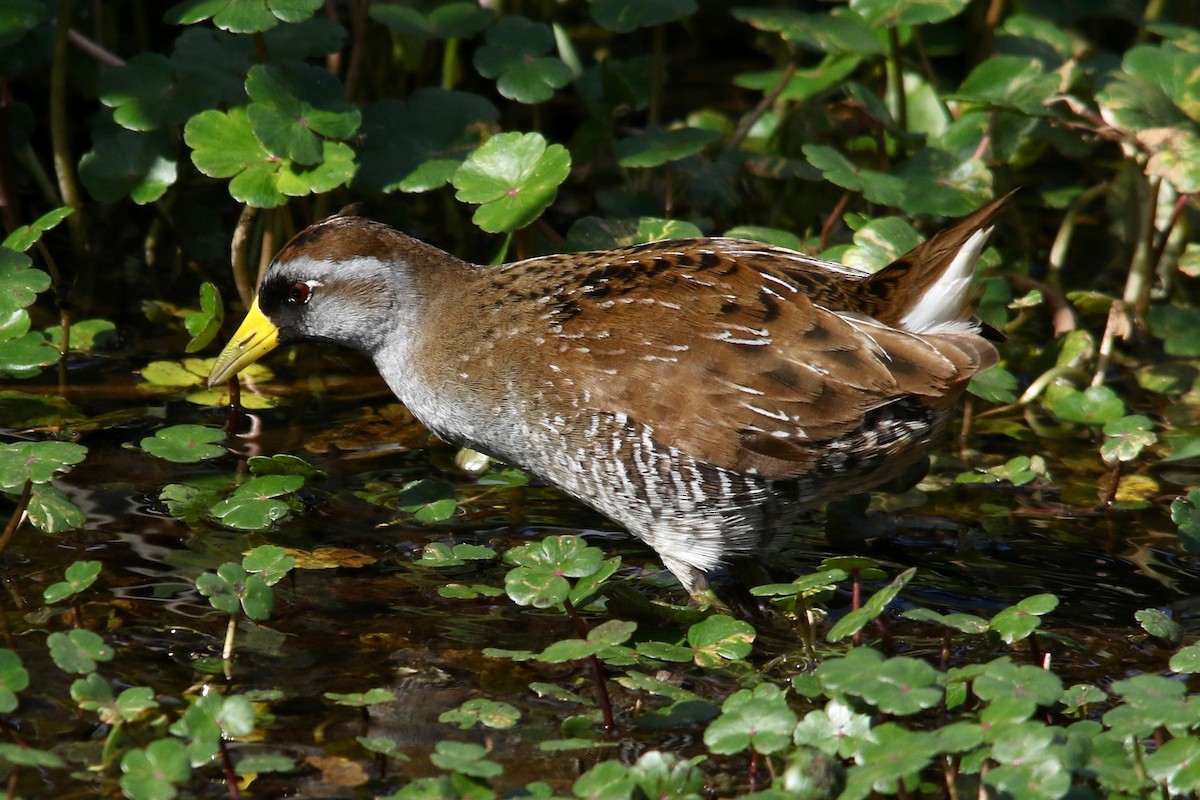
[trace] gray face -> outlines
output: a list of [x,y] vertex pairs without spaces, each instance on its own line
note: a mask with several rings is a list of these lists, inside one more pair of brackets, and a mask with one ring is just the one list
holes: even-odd
[[328,341],[371,354],[397,325],[403,323],[404,315],[397,307],[400,289],[404,282],[404,265],[379,260],[372,256],[354,256],[338,261],[317,261],[307,256],[298,256],[286,261],[277,261],[269,271],[259,291],[259,304],[262,311],[279,329],[280,343],[302,340]]

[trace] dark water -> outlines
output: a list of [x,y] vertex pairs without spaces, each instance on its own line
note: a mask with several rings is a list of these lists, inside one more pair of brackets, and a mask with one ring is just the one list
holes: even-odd
[[[94,423],[73,426],[89,457],[59,484],[89,515],[85,529],[51,537],[26,525],[0,557],[4,645],[19,653],[34,679],[7,724],[31,745],[54,749],[80,767],[98,760],[106,729],[76,710],[67,690],[72,680],[49,660],[44,636],[74,623],[61,606],[46,610],[40,593],[75,559],[102,561],[101,578],[77,603],[78,623],[102,634],[118,653],[100,672],[123,686],[152,685],[167,705],[209,680],[229,691],[280,690],[261,742],[235,745],[239,751],[278,751],[309,765],[296,774],[262,776],[250,787],[252,796],[363,797],[389,793],[406,779],[439,773],[426,759],[435,742],[448,738],[487,742],[505,770],[498,789],[546,779],[560,790],[610,750],[548,756],[537,750],[579,706],[530,692],[531,681],[553,682],[590,694],[579,666],[517,663],[483,656],[484,647],[536,650],[576,632],[560,613],[518,608],[506,598],[454,601],[436,591],[447,582],[503,585],[504,565],[492,563],[439,572],[414,564],[426,544],[437,541],[487,543],[499,551],[548,533],[577,532],[624,561],[618,577],[655,599],[684,600],[650,552],[580,505],[547,488],[495,489],[447,523],[429,526],[354,496],[365,489],[435,475],[473,492],[473,479],[453,469],[453,450],[428,438],[375,380],[329,381],[314,395],[306,377],[279,384],[284,403],[240,421],[235,455],[198,465],[178,465],[154,458],[131,446],[167,423],[225,424],[225,411],[141,391],[124,364],[98,362],[72,372],[68,397]],[[1199,627],[1197,560],[1182,550],[1166,508],[1190,473],[1141,471],[1160,483],[1146,507],[1097,511],[1093,506],[1107,475],[1095,441],[1079,434],[1059,439],[1018,441],[983,429],[972,441],[979,463],[993,464],[1018,455],[1043,454],[1054,478],[1024,487],[953,484],[963,464],[943,448],[921,489],[881,503],[896,514],[882,537],[863,543],[827,542],[820,514],[801,528],[774,561],[782,578],[814,569],[829,554],[860,553],[874,557],[890,576],[915,565],[919,574],[900,596],[896,609],[917,605],[988,616],[1032,593],[1053,592],[1061,599],[1038,637],[1064,680],[1106,684],[1141,670],[1161,671],[1171,649],[1147,637],[1133,618],[1138,609],[1161,608],[1182,624],[1189,642]],[[329,475],[302,495],[306,510],[263,532],[236,532],[207,522],[190,526],[169,516],[157,495],[165,484],[240,469],[245,454],[296,453]],[[230,680],[209,670],[223,643],[226,621],[193,588],[196,576],[265,543],[306,550],[324,546],[346,548],[371,563],[356,568],[300,569],[276,586],[277,606],[269,621],[244,626]],[[509,731],[461,732],[436,718],[473,696],[505,700],[522,710],[522,722]],[[612,744],[627,756],[654,747],[698,754],[698,727],[655,732],[626,728]],[[96,785],[68,780],[64,771],[23,771],[18,791],[24,797],[94,796]],[[399,698],[365,716],[323,698],[325,691],[351,692],[386,686]],[[768,631],[755,647],[754,663],[764,665],[781,654],[784,676],[799,648],[784,627]],[[940,634],[893,618],[897,647],[916,654],[937,654]],[[730,677],[674,666],[692,690],[718,701],[738,687]],[[389,736],[414,760],[386,767],[357,747],[358,735]],[[323,759],[339,757],[363,770],[362,779],[333,780],[319,771]],[[667,622],[641,621],[643,631],[669,639],[679,631]],[[612,682],[618,707],[628,709],[636,699]],[[56,387],[15,383],[3,388],[51,392]],[[849,601],[841,594],[829,606],[836,617]],[[964,639],[963,654],[987,646]]]

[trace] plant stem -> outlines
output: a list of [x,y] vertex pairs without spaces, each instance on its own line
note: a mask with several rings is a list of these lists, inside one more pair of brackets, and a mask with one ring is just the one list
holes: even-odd
[[901,48],[898,28],[892,27],[888,31],[892,83],[896,107],[896,117],[899,129],[903,132],[908,132],[908,115],[905,95],[901,57]]
[[231,800],[241,800],[240,790],[237,784],[237,777],[228,748],[223,738],[219,738],[218,741],[222,764]]
[[222,652],[222,657],[224,664],[224,673],[227,680],[232,680],[232,657],[236,634],[237,623],[239,618],[239,614],[231,614],[227,628],[225,639]]
[[1155,177],[1149,181],[1149,192],[1144,204],[1140,222],[1139,239],[1127,279],[1122,299],[1139,319],[1144,315],[1149,301],[1151,281],[1156,265],[1154,260],[1155,226],[1159,194],[1162,182],[1161,178]]
[[771,108],[788,85],[796,70],[795,62],[789,62],[782,72],[780,77],[750,113],[743,117],[725,148],[726,152],[735,152],[747,136],[755,123]]
[[240,298],[245,306],[249,307],[253,299],[254,289],[249,278],[249,249],[251,225],[258,214],[258,209],[249,205],[244,205],[235,227],[231,241],[231,263],[235,284]]
[[76,210],[67,220],[75,256],[82,264],[86,251],[86,232],[82,215],[82,199],[74,169],[74,160],[72,156],[68,121],[70,112],[67,97],[67,82],[69,63],[70,28],[69,24],[73,9],[73,0],[63,0],[59,5],[50,78],[50,121],[53,155],[59,190],[64,204]]
[[22,493],[4,531],[0,536],[0,554],[5,549],[15,532],[24,521],[27,516],[28,505],[32,489],[32,480],[26,480]]
[[[597,700],[602,712],[604,729],[607,733],[616,729],[611,701],[604,678],[602,666],[598,658],[594,654],[587,657],[591,666],[596,686]],[[564,609],[582,638],[586,638],[589,631],[586,621],[581,618],[568,597],[564,602]]]

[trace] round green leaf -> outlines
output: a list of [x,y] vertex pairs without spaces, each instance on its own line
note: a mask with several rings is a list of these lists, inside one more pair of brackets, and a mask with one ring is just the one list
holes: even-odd
[[44,485],[82,461],[88,452],[86,447],[68,442],[42,441],[9,443],[0,445],[0,489],[7,491],[19,490],[27,482]]
[[550,99],[556,89],[566,85],[573,78],[570,68],[558,57],[545,55],[555,46],[554,35],[549,26],[518,16],[508,16],[503,18],[487,32],[487,44],[477,50],[473,59],[476,69],[485,77],[498,79],[497,88],[504,97],[528,104],[540,103]]
[[645,2],[641,0],[591,0],[591,12],[595,21],[608,30],[619,33],[626,33],[641,27],[653,27],[693,15],[697,9],[696,0],[655,0],[655,2]]
[[558,186],[569,175],[570,157],[567,149],[557,144],[547,146],[545,139],[537,133],[523,134],[514,132],[495,135],[472,154],[455,173],[453,180],[459,201],[481,204],[472,220],[486,231],[494,233],[515,231],[534,221],[555,198]]
[[227,452],[225,448],[214,443],[225,440],[225,432],[218,428],[189,424],[181,424],[161,429],[152,437],[147,437],[141,440],[140,445],[143,450],[153,456],[177,463],[193,463],[222,456]]

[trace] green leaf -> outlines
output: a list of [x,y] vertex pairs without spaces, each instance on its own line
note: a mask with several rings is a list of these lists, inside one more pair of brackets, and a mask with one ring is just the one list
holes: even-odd
[[577,660],[604,653],[608,649],[622,644],[630,638],[638,625],[632,621],[610,620],[590,630],[586,639],[566,639],[552,643],[536,656],[536,660],[548,663],[560,663],[571,660]]
[[1169,665],[1171,669],[1177,672],[1191,674],[1200,673],[1200,642],[1196,642],[1180,650],[1172,656]]
[[212,506],[211,513],[225,524],[241,530],[262,530],[288,514],[292,507],[287,501],[276,499],[280,496],[293,493],[303,486],[304,478],[298,475],[267,475],[252,478],[238,487],[231,496]]
[[87,453],[87,448],[73,443],[52,441],[6,443],[0,446],[0,489],[7,491],[20,490],[27,481],[35,484],[46,484],[82,461]]
[[252,474],[257,476],[268,475],[298,475],[306,480],[324,478],[326,473],[297,456],[282,453],[271,456],[252,456],[247,459],[247,466]]
[[226,439],[224,431],[218,428],[189,424],[173,425],[159,430],[153,436],[141,439],[140,445],[143,450],[153,456],[177,463],[193,463],[226,455],[227,449],[215,443]]
[[612,145],[620,166],[630,168],[651,168],[695,155],[720,138],[720,132],[703,128],[683,127],[664,131],[657,128],[650,128],[638,135],[618,140]]
[[1147,757],[1145,761],[1146,771],[1152,779],[1166,783],[1167,789],[1171,796],[1184,796],[1200,789],[1200,738],[1189,736],[1168,741]]
[[825,179],[848,190],[862,193],[867,200],[884,205],[893,206],[900,205],[904,197],[905,187],[901,179],[881,172],[860,168],[839,152],[831,147],[820,145],[805,145],[801,148],[809,162],[820,171]]
[[33,487],[28,506],[29,521],[42,532],[54,534],[82,528],[86,522],[86,514],[63,491],[52,485],[42,484]]
[[877,592],[858,609],[850,611],[831,628],[827,635],[827,640],[831,642],[839,641],[854,634],[874,618],[879,616],[915,574],[916,568],[910,568],[899,575],[887,586]]
[[993,704],[1003,702],[1014,708],[1020,705],[1021,711],[1015,714],[1016,719],[1025,719],[1032,716],[1037,706],[1050,707],[1061,699],[1063,689],[1061,680],[1053,673],[1033,665],[1016,665],[1006,658],[1001,658],[987,664],[984,672],[975,678],[971,687],[978,697]]
[[617,760],[603,760],[596,764],[576,780],[571,788],[575,797],[593,800],[627,800],[631,797],[635,787],[630,768]]
[[184,70],[176,71],[170,59],[158,53],[144,52],[133,56],[124,64],[99,73],[98,96],[101,102],[113,109],[113,118],[121,126],[132,131],[150,131],[186,122],[193,115],[216,105],[219,97],[215,87],[200,72]]
[[547,25],[518,16],[505,16],[487,32],[487,44],[475,51],[474,66],[485,77],[498,79],[497,88],[502,96],[526,104],[542,103],[553,97],[554,91],[570,82],[572,75],[570,68],[558,57],[545,55],[555,47],[554,33]]
[[1055,416],[1064,421],[1084,424],[1101,425],[1120,418],[1125,415],[1125,404],[1112,388],[1105,386],[1090,387],[1082,391],[1063,385],[1055,385],[1048,389],[1045,396],[1047,407]]
[[699,228],[690,223],[653,217],[644,217],[617,219],[596,217],[583,217],[572,224],[562,249],[569,252],[608,249],[668,239],[698,237],[703,235]]
[[64,581],[52,584],[44,590],[43,595],[45,603],[56,603],[85,590],[92,585],[100,573],[102,566],[99,561],[76,561],[66,568]]
[[[115,324],[108,320],[100,319],[86,319],[72,322],[69,328],[68,340],[68,346],[70,350],[78,352],[90,352],[98,344],[112,337],[116,330]],[[52,346],[59,347],[62,340],[62,330],[61,326],[56,325],[46,328],[45,333],[47,340]]]
[[363,692],[350,693],[346,694],[331,692],[325,692],[323,696],[340,705],[348,707],[365,708],[376,705],[396,702],[396,694],[389,690],[377,688]]
[[1145,631],[1153,636],[1166,640],[1171,643],[1178,643],[1182,635],[1182,630],[1179,623],[1169,617],[1162,610],[1150,608],[1136,611],[1134,617]]
[[[422,88],[409,95],[405,101],[385,101],[367,106],[363,114],[362,130],[363,144],[359,152],[359,168],[353,181],[356,188],[372,191],[424,192],[438,188],[451,181],[456,171],[469,154],[482,143],[485,132],[494,125],[500,114],[494,105],[479,95],[436,88]],[[372,15],[385,9],[411,10],[401,6],[373,4],[371,8]]]
[[461,730],[471,729],[479,725],[494,729],[508,729],[514,727],[520,719],[521,715],[518,709],[508,703],[481,698],[473,698],[453,709],[444,712],[437,718],[440,722],[457,724]]
[[1154,305],[1147,311],[1146,321],[1151,332],[1155,337],[1163,341],[1166,352],[1171,355],[1183,357],[1193,357],[1200,356],[1200,309],[1171,305]]
[[827,660],[818,667],[816,675],[828,692],[854,695],[862,698],[886,713],[906,715],[937,705],[942,699],[941,676],[925,662],[905,657],[896,657],[886,660],[876,651],[869,648],[855,648],[842,658]]
[[892,28],[900,26],[930,24],[944,21],[960,14],[966,7],[968,0],[850,0],[850,8],[864,19],[873,28]]
[[470,561],[477,560],[491,560],[497,557],[496,551],[489,547],[464,543],[456,544],[452,546],[438,542],[425,545],[420,559],[415,563],[436,568],[448,568],[460,566]]
[[135,748],[125,753],[121,760],[122,777],[119,782],[124,795],[131,800],[169,800],[177,796],[177,789],[188,781],[191,776],[191,769],[184,746],[179,740],[172,738],[156,739],[144,748]]
[[791,743],[792,734],[798,719],[788,706],[783,692],[773,684],[761,683],[752,690],[742,689],[729,696],[722,705],[720,716],[705,729],[704,742],[714,754],[729,755],[751,749],[761,754],[769,754],[780,751]]
[[749,623],[720,614],[716,614],[690,626],[687,635],[688,644],[694,649],[694,660],[697,666],[708,668],[719,667],[727,661],[734,661],[745,659],[751,651],[756,632]]
[[1018,383],[1015,374],[997,365],[995,365],[973,376],[967,388],[970,393],[988,402],[1007,404],[1016,402],[1017,397],[1016,390]]
[[12,650],[0,648],[0,714],[10,714],[19,706],[19,700],[17,694],[27,688],[29,684],[29,673],[23,666],[20,657]]
[[1031,57],[1011,55],[997,55],[982,62],[972,70],[956,94],[960,98],[996,107],[1009,109],[1030,115],[1047,114],[1046,102],[1050,97],[1059,93],[1060,77],[1052,72],[1047,72],[1039,59]]
[[794,744],[811,746],[831,755],[836,754],[847,758],[857,749],[859,741],[871,739],[871,718],[864,714],[856,712],[849,704],[835,697],[826,704],[825,708],[811,711],[796,726],[793,736]]
[[794,8],[743,7],[734,9],[734,16],[760,30],[778,33],[785,39],[823,53],[838,54],[851,54],[864,57],[882,54],[886,48],[886,40],[874,33],[863,18],[855,13],[806,13]]
[[57,666],[65,672],[82,674],[95,670],[98,661],[110,661],[113,657],[113,651],[100,636],[89,630],[83,629],[74,629],[65,633],[59,632],[51,633],[47,638],[47,644],[52,658]]
[[1014,605],[997,613],[990,621],[991,628],[997,632],[1007,645],[1028,637],[1041,623],[1041,617],[1055,609],[1059,602],[1057,596],[1046,593],[1028,597]]
[[81,157],[79,167],[80,179],[92,197],[101,202],[111,203],[127,197],[142,206],[159,200],[176,181],[178,176],[177,156],[166,131],[143,132],[127,130],[101,118],[94,126],[91,149]]
[[275,599],[269,584],[262,576],[248,573],[240,564],[227,562],[219,567],[216,573],[203,573],[196,580],[197,590],[206,597],[214,608],[228,614],[236,614],[243,610],[248,618],[255,620],[267,619],[273,610]]
[[459,201],[481,204],[472,220],[483,229],[491,233],[510,232],[523,227],[534,221],[554,199],[558,186],[569,174],[570,156],[566,148],[557,144],[548,146],[540,134],[515,132],[496,135],[475,151],[457,170],[452,179]]
[[323,156],[323,139],[346,139],[354,135],[361,122],[361,113],[346,101],[343,87],[328,70],[301,63],[286,65],[257,65],[249,71],[246,81],[246,90],[252,101],[247,108],[247,114],[253,133],[263,147],[271,154],[305,166],[319,164]]
[[484,747],[473,743],[457,742],[444,740],[436,743],[434,753],[430,754],[429,759],[437,767],[473,777],[485,779],[496,777],[503,774],[503,768],[498,764],[485,758],[487,752]]
[[606,29],[618,33],[627,33],[641,27],[652,27],[688,17],[696,13],[697,7],[695,0],[655,0],[655,2],[644,2],[640,0],[590,0],[592,15],[596,22]]
[[210,19],[220,29],[234,33],[261,33],[275,27],[280,22],[298,23],[309,19],[323,4],[323,0],[185,0],[169,8],[165,15],[166,21],[173,24],[193,24]]
[[415,8],[396,4],[373,4],[369,10],[369,16],[388,27],[394,34],[422,39],[454,39],[470,37],[485,29],[493,20],[495,13],[492,9],[481,7],[473,2],[442,2],[426,14]]
[[963,216],[977,209],[993,196],[993,174],[982,159],[932,147],[927,147],[920,150],[890,173],[904,183],[904,197],[902,206],[908,214],[933,214],[951,217]]
[[[31,224],[18,226],[7,235],[0,244],[5,248],[21,253],[25,253],[42,238],[43,234],[54,228],[73,213],[74,209],[69,206],[62,206],[45,213]],[[29,263],[26,258],[23,263],[28,267]]]
[[454,486],[444,481],[429,479],[422,479],[406,483],[401,489],[396,499],[398,508],[413,515],[420,522],[430,523],[443,521],[452,518],[457,508]]
[[221,299],[219,291],[213,283],[206,281],[201,284],[199,296],[200,304],[199,311],[189,311],[184,318],[185,328],[192,338],[185,347],[187,353],[195,352],[207,346],[216,336],[224,322],[224,304]]
[[703,760],[703,756],[691,759],[686,759],[669,752],[652,750],[642,754],[630,771],[636,786],[646,798],[680,798],[680,800],[700,800],[706,784],[706,776],[698,767],[698,763]]
[[296,566],[296,559],[283,548],[275,545],[260,545],[252,550],[243,558],[242,565],[247,572],[259,575],[269,586],[276,584]]

